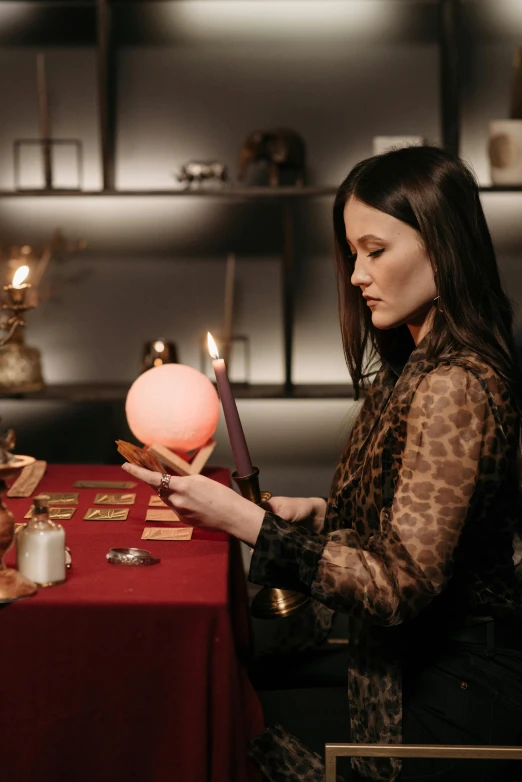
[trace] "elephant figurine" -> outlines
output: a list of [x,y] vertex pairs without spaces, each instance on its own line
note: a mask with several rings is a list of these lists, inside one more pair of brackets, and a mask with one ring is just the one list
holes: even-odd
[[268,184],[273,187],[281,185],[282,174],[289,172],[293,181],[284,183],[289,184],[304,185],[305,173],[306,146],[301,136],[294,130],[280,128],[268,131],[256,131],[250,134],[244,141],[239,154],[238,180],[244,181],[248,166],[254,162],[265,161],[268,165]]
[[198,161],[194,160],[188,162],[182,166],[181,171],[175,176],[179,182],[187,182],[190,186],[194,181],[200,184],[205,181],[209,181],[223,183],[227,181],[227,171],[226,166],[218,161]]

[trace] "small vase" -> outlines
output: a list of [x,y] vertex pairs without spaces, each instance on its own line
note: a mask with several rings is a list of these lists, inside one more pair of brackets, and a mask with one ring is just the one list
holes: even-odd
[[23,576],[16,570],[7,567],[4,562],[4,558],[13,543],[15,519],[3,501],[3,496],[8,487],[6,481],[17,477],[24,468],[35,461],[33,457],[27,456],[14,456],[11,462],[0,465],[0,602],[8,602],[37,593],[37,585]]
[[515,186],[522,185],[522,120],[514,119],[493,120],[489,124],[489,145],[488,149],[492,184],[498,186]]

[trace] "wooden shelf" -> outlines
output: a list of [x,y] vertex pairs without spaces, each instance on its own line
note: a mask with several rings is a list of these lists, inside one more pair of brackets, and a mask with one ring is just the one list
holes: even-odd
[[[232,384],[234,395],[237,399],[348,399],[353,398],[353,389],[350,383],[345,384],[308,384],[294,385],[288,390],[284,384]],[[124,402],[131,383],[127,383],[67,384],[48,385],[42,392],[13,396],[1,395],[2,400],[13,399],[35,401],[99,402]]]
[[[179,189],[121,190],[101,190],[91,191],[54,189],[50,190],[39,189],[35,190],[0,190],[0,198],[27,198],[42,197],[46,198],[59,197],[85,197],[89,198],[98,197],[122,197],[126,198],[153,197],[160,198],[169,197],[216,198],[225,200],[244,199],[302,199],[333,196],[337,193],[338,187],[333,185],[327,186],[316,186],[312,185],[303,187],[291,186],[272,187],[266,186],[234,187],[219,189],[204,188],[187,190]],[[480,192],[493,193],[522,192],[522,185],[504,186],[489,186],[483,185],[478,187]]]
[[[200,198],[215,198],[225,200],[259,200],[304,199],[335,196],[338,188],[334,186],[314,186],[296,187],[284,186],[276,188],[253,186],[252,187],[230,188],[219,190],[206,189],[196,190],[107,190],[89,191],[67,190],[0,190],[0,199],[15,198],[32,198],[36,197],[49,198],[80,197],[93,198],[115,197],[132,198],[160,198],[177,197]],[[479,191],[483,193],[522,193],[522,184],[511,186],[479,186]]]
[[522,185],[513,185],[511,186],[480,186],[479,188],[480,192],[493,193],[497,192],[499,193],[514,192],[518,192],[522,193]]
[[0,190],[0,198],[55,197],[189,197],[194,198],[251,199],[309,198],[335,195],[338,188],[334,186],[288,186],[274,187],[253,186],[251,187],[231,187],[219,189],[204,188],[187,190],[181,189],[154,190],[114,190],[110,189],[95,191],[63,190]]

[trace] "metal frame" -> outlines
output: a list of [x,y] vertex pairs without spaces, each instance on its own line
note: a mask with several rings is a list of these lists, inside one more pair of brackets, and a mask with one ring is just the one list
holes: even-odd
[[97,4],[97,68],[100,140],[102,161],[103,191],[113,191],[115,186],[116,111],[117,89],[116,55],[113,34],[113,15],[110,0],[96,0]]
[[[116,104],[117,92],[117,42],[114,37],[113,20],[113,9],[111,0],[64,0],[62,4],[52,0],[39,0],[42,6],[62,5],[67,6],[79,5],[94,6],[96,10],[97,40],[97,65],[100,143],[101,148],[103,188],[100,194],[118,194],[115,188],[115,161],[117,118]],[[460,119],[459,72],[460,18],[461,0],[438,0],[439,12],[438,34],[440,59],[440,117],[442,142],[445,147],[457,153],[459,149]],[[286,396],[291,396],[293,391],[292,369],[293,357],[295,280],[296,263],[295,234],[295,217],[292,204],[286,201],[282,204],[283,251],[281,262],[281,270],[283,297],[284,383]],[[154,192],[142,192],[143,196],[154,195]],[[266,193],[270,197],[277,197],[278,193]]]
[[522,760],[522,747],[501,746],[437,745],[385,744],[325,744],[325,782],[336,782],[336,761],[338,757],[373,757],[396,758],[440,758],[502,760]]
[[51,172],[51,188],[46,176],[46,185],[42,188],[25,188],[20,186],[21,164],[20,156],[23,146],[39,146],[43,152],[48,152],[50,161],[50,156],[52,148],[56,146],[69,146],[74,147],[76,154],[76,158],[78,181],[78,186],[75,188],[66,188],[67,191],[81,191],[83,186],[83,142],[78,139],[62,139],[55,138],[51,139],[17,139],[13,142],[14,158],[14,182],[15,190],[19,192],[49,192],[53,190],[52,183],[52,169]]
[[439,0],[439,49],[440,63],[439,67],[440,75],[440,108],[441,134],[443,146],[456,154],[459,154],[460,144],[460,59],[459,52],[461,41],[461,0]]

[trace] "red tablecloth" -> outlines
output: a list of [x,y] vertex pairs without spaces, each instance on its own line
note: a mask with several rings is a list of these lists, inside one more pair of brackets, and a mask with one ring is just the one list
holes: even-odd
[[[17,782],[249,782],[260,779],[246,759],[246,740],[263,728],[260,704],[246,676],[244,664],[248,649],[248,621],[246,591],[238,544],[221,534],[195,531],[192,540],[171,542],[141,541],[151,489],[140,483],[127,522],[89,522],[82,519],[98,490],[72,488],[76,479],[126,480],[130,478],[117,466],[51,465],[37,491],[80,491],[79,505],[71,520],[63,521],[73,561],[66,584],[38,591],[38,595],[0,608],[0,708],[1,779]],[[161,563],[151,567],[124,567],[107,564],[106,554],[110,546],[142,546],[161,558]],[[6,499],[18,522],[22,521],[31,499]],[[224,483],[230,481],[227,470],[208,468],[207,475]],[[13,549],[6,558],[9,565],[14,563]]]

